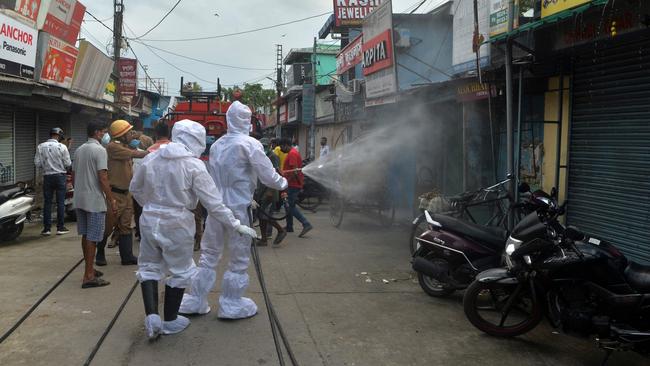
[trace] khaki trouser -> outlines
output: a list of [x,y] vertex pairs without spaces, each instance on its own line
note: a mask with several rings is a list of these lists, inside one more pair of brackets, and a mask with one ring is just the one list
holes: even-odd
[[131,194],[122,194],[113,192],[113,196],[117,203],[118,210],[116,215],[112,212],[110,204],[107,204],[107,208],[105,232],[105,238],[109,236],[116,229],[120,235],[129,235],[133,231],[131,226],[134,214],[133,209],[133,202]]

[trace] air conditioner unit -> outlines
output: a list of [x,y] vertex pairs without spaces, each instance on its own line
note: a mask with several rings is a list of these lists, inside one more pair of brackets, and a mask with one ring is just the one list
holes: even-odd
[[361,93],[364,80],[358,79],[354,79],[349,81],[348,80],[347,89],[350,91],[355,94],[357,94]]

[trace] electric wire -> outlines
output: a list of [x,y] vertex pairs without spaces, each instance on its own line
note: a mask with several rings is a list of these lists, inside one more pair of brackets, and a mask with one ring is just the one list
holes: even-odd
[[276,70],[273,68],[257,68],[236,66],[224,64],[215,63],[210,61],[203,60],[187,56],[147,44],[146,43],[136,39],[132,41],[146,46],[153,49],[182,58],[210,65],[222,67],[242,70],[263,71],[272,70]]
[[60,279],[35,303],[31,306],[29,310],[7,331],[0,337],[0,344],[4,341],[24,322],[43,301],[64,281],[84,260],[83,257]]
[[129,292],[121,304],[117,311],[100,338],[95,345],[93,349],[88,357],[84,363],[84,366],[88,366],[92,361],[96,355],[104,341],[107,336],[112,329],[117,320],[123,311],[126,305],[130,299],[138,285],[140,281],[136,280],[132,286]]
[[113,33],[113,29],[108,26],[102,21],[96,17],[91,13],[87,10],[85,10],[86,13],[91,16],[94,20],[98,22],[112,33]]
[[156,88],[160,94],[161,95],[163,95],[163,93],[159,86],[157,85],[149,75],[146,68],[144,66],[129,43],[127,42],[128,47],[134,55],[135,58],[138,64],[142,69],[144,71],[145,75],[152,83]]
[[142,39],[142,41],[155,42],[180,42],[195,41],[215,39],[228,37],[245,34],[257,32],[264,30],[271,29],[283,26],[297,23],[331,14],[331,10],[327,12],[323,13],[312,16],[291,21],[268,26],[258,28],[249,30],[226,34],[211,36],[191,38],[175,39]]
[[178,0],[172,8],[163,16],[161,20],[157,23],[150,29],[146,32],[140,36],[135,38],[135,39],[139,39],[147,35],[159,26],[174,10],[180,3],[183,0]]
[[181,69],[158,54],[146,44],[140,43],[144,46],[155,56],[164,62],[178,71],[188,74],[194,77],[198,80],[211,84],[215,84],[215,81],[212,81],[204,79],[189,71]]

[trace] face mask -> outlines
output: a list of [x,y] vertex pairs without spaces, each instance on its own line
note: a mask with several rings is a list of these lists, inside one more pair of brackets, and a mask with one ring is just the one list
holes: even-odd
[[101,140],[101,144],[104,145],[108,145],[110,143],[111,139],[110,135],[109,133],[105,133],[102,138]]
[[141,141],[137,139],[133,139],[129,144],[129,147],[135,149],[137,149],[139,146],[141,142]]

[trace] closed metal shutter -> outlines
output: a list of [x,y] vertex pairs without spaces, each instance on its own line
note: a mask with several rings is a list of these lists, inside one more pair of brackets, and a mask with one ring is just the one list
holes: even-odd
[[77,148],[84,144],[88,139],[86,130],[88,122],[91,117],[82,114],[77,116],[71,116],[70,127],[70,131],[66,134],[73,139],[72,143],[69,149],[71,159],[74,159],[74,154]]
[[15,134],[17,143],[15,149],[15,161],[16,165],[15,172],[15,177],[16,181],[30,181],[34,179],[35,173],[34,158],[36,147],[36,115],[34,111],[24,110],[17,110],[15,113]]
[[50,133],[51,129],[55,127],[59,127],[63,129],[66,134],[70,134],[67,127],[69,125],[68,120],[68,115],[61,113],[51,112],[47,111],[39,112],[38,129],[38,144],[47,141],[50,137]]
[[5,185],[13,183],[14,179],[14,164],[13,159],[14,155],[13,116],[13,107],[8,105],[0,105],[0,185]]
[[574,73],[571,138],[570,146],[568,223],[579,227],[585,231],[615,244],[629,257],[637,261],[650,262],[650,37],[646,34],[633,41],[621,41],[606,47],[600,46],[577,58]]

